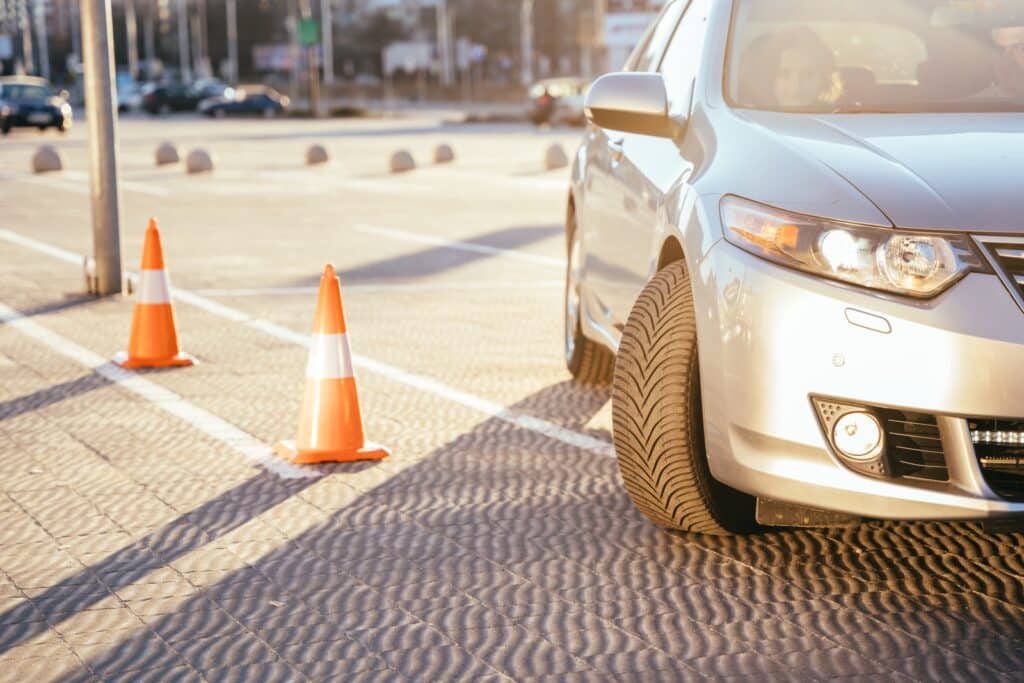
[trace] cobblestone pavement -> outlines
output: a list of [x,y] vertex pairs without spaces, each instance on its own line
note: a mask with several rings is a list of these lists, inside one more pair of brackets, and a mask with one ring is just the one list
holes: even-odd
[[[26,173],[37,134],[13,134],[0,151],[0,304],[16,311],[0,324],[0,680],[261,681],[310,680],[608,680],[773,679],[1020,680],[1024,675],[1024,535],[987,534],[973,524],[867,523],[854,530],[782,531],[733,540],[672,535],[651,526],[629,504],[609,451],[607,393],[570,384],[560,361],[563,174],[540,172],[543,150],[554,140],[570,146],[576,133],[493,126],[442,126],[433,120],[211,123],[182,120],[123,124],[125,250],[134,266],[147,216],[159,216],[174,284],[195,296],[176,304],[183,345],[202,362],[186,370],[138,373],[144,385],[117,383],[90,359],[106,359],[126,344],[132,301],[84,299],[72,255],[90,249],[85,146],[81,131],[58,140],[70,167],[61,176],[37,178]],[[294,434],[314,288],[326,260],[336,262],[344,287],[368,435],[396,452],[381,464],[322,466],[285,479],[247,459],[237,443],[196,428],[171,406],[189,405],[268,445]],[[180,168],[154,170],[151,151],[165,137],[213,149],[221,166],[210,178],[187,177]],[[383,171],[389,151],[408,146],[421,159],[442,139],[454,144],[457,163],[391,179]],[[302,167],[303,150],[311,141],[325,141],[335,159],[327,169]],[[57,247],[48,254],[10,241],[11,234]]]

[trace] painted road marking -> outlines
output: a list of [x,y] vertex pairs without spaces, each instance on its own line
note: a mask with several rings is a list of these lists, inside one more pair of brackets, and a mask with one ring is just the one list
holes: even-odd
[[567,265],[564,259],[535,254],[527,253],[511,249],[506,249],[457,240],[448,240],[420,233],[361,224],[357,224],[351,227],[358,231],[392,238],[398,240],[422,244],[426,244],[459,251],[501,256],[517,260],[563,268]]
[[[133,192],[143,194],[154,196],[169,196],[170,192],[165,188],[144,183],[127,180],[119,176],[118,183],[119,188]],[[89,177],[86,172],[70,170],[62,172],[68,179],[82,182],[85,186],[88,194],[88,187]]]
[[[90,195],[91,191],[88,182],[88,175],[84,172],[66,170],[56,174],[38,175],[8,173],[0,175],[0,179],[39,185],[51,188],[64,190],[86,196]],[[119,180],[119,187],[124,190],[154,196],[167,196],[171,193],[164,188],[126,180]]]
[[[353,355],[354,366],[404,385],[466,407],[491,418],[495,418],[517,427],[538,433],[565,444],[604,456],[614,457],[614,447],[608,442],[555,424],[545,420],[511,410],[497,403],[451,387],[431,378],[411,373],[361,355]],[[243,324],[277,339],[308,348],[310,341],[308,334],[301,334],[270,321],[252,317],[244,312],[214,301],[193,292],[173,288],[172,293],[176,299],[229,321]],[[0,230],[0,238],[73,263],[80,263],[82,257],[6,230]]]
[[190,403],[177,394],[116,365],[24,316],[16,310],[0,302],[0,325],[10,327],[33,339],[59,354],[74,361],[111,382],[135,394],[164,411],[182,420],[200,432],[228,446],[235,452],[272,473],[284,479],[314,478],[324,475],[319,469],[293,465],[275,456],[269,447],[242,430],[209,412]]
[[[558,288],[564,287],[564,280],[547,280],[526,282],[477,282],[427,283],[356,285],[344,285],[344,291],[346,295],[354,293],[420,293],[426,291],[443,291],[524,290]],[[227,289],[209,289],[189,290],[196,294],[209,297],[232,298],[275,296],[316,295],[319,290],[318,286],[306,287],[249,288]]]

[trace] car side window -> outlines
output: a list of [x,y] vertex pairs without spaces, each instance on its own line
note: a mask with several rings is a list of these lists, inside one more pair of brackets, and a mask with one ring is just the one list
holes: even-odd
[[707,29],[707,23],[713,0],[693,0],[683,17],[671,39],[662,59],[659,71],[663,74],[668,92],[671,114],[685,116],[689,114],[695,82],[700,69],[703,50]]
[[666,5],[662,12],[655,21],[653,26],[642,49],[632,56],[627,70],[637,72],[656,72],[669,39],[675,30],[681,15],[688,4],[688,0],[676,0]]

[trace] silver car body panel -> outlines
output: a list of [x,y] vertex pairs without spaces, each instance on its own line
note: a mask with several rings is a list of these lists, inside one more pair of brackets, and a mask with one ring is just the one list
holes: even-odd
[[[686,134],[680,142],[589,128],[573,165],[571,193],[583,241],[582,327],[585,335],[614,351],[636,297],[658,269],[664,247],[673,241],[681,245],[694,288],[708,457],[714,477],[747,493],[782,501],[877,518],[964,519],[1024,515],[1024,504],[1004,501],[984,484],[964,417],[1024,419],[1024,315],[999,276],[973,272],[937,298],[922,301],[881,294],[796,272],[764,261],[724,241],[719,206],[723,194],[734,194],[797,212],[871,225],[949,231],[1024,235],[1024,114],[858,115],[801,115],[734,110],[724,104],[721,83],[732,2],[717,2],[712,11]],[[847,469],[831,451],[810,401],[816,395],[937,415],[950,471],[948,483],[876,479]],[[885,320],[879,331],[853,323],[860,314]]]

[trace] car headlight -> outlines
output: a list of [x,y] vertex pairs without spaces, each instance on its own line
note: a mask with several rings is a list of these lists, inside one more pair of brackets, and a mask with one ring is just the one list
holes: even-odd
[[965,235],[940,235],[847,223],[788,212],[733,196],[722,199],[721,209],[725,238],[733,244],[767,260],[817,275],[882,291],[922,298],[932,297],[943,291],[969,272],[990,272]]

